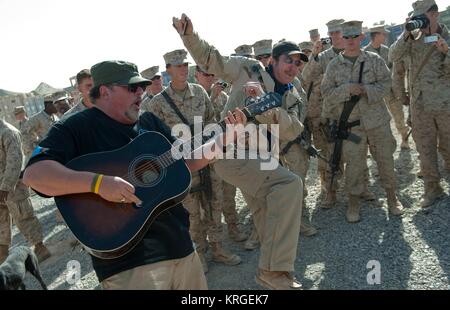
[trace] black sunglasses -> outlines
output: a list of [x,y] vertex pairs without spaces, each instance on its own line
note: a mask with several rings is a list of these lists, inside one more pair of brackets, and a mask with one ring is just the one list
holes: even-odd
[[343,36],[344,39],[351,39],[349,38],[354,39],[355,39],[359,37],[361,35],[353,35],[351,36]]
[[259,60],[266,59],[272,56],[269,54],[265,54],[263,55],[257,56],[256,59]]
[[111,84],[111,86],[117,86],[125,88],[127,88],[128,91],[132,93],[136,93],[140,87],[144,92],[149,83],[138,83],[136,84],[123,85],[115,84]]
[[304,63],[300,60],[295,60],[291,57],[289,56],[288,55],[284,61],[287,64],[293,64],[298,67],[299,67]]

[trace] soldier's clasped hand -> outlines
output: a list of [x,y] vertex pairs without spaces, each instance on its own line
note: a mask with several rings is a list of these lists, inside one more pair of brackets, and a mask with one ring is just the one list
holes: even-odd
[[180,35],[189,35],[193,33],[193,26],[191,21],[187,15],[183,14],[182,15],[180,19],[173,17],[173,26],[177,31]]

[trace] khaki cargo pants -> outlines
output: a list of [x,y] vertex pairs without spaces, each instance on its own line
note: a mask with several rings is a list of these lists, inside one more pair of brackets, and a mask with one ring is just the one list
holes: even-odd
[[206,280],[200,260],[197,253],[194,252],[190,255],[181,259],[165,261],[138,267],[115,275],[103,281],[101,284],[104,290],[207,290],[207,285]]
[[261,159],[253,160],[219,160],[213,166],[220,177],[241,190],[252,214],[261,245],[260,250],[259,268],[269,271],[294,271],[294,263],[296,258],[300,230],[302,201],[303,197],[303,185],[300,177],[284,168],[280,165],[274,170],[265,171],[261,169]]

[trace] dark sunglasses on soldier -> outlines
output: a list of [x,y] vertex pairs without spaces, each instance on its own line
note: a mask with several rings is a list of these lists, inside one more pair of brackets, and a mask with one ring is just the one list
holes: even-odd
[[257,61],[258,60],[266,59],[272,56],[269,54],[264,54],[266,55],[261,55],[256,57]]
[[205,72],[201,72],[201,74],[205,77],[214,77],[214,74],[210,74]]
[[354,35],[350,36],[343,36],[344,39],[355,39],[359,37],[361,35]]

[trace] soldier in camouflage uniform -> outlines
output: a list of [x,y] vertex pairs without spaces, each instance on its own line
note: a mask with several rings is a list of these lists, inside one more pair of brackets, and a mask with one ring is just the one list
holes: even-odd
[[254,43],[253,47],[255,55],[255,58],[263,63],[264,67],[268,67],[270,63],[271,59],[272,47],[272,40],[261,40]]
[[143,98],[143,102],[146,106],[149,103],[152,98],[158,94],[163,91],[162,80],[162,75],[159,69],[159,66],[153,66],[141,72],[141,75],[145,78],[151,81],[151,83],[146,89],[146,91]]
[[[350,115],[348,122],[351,123],[360,120],[360,125],[351,128],[351,132],[361,137],[362,141],[357,144],[344,139],[342,152],[345,165],[345,175],[346,189],[349,199],[346,216],[348,223],[354,223],[360,221],[360,198],[364,191],[365,175],[365,170],[367,166],[367,147],[369,147],[378,167],[382,187],[386,190],[388,207],[391,214],[396,215],[402,215],[403,208],[396,195],[397,184],[394,169],[394,162],[393,155],[396,145],[395,139],[392,134],[390,126],[390,117],[383,99],[389,93],[391,84],[390,72],[384,60],[376,54],[360,50],[360,44],[363,39],[362,30],[362,22],[353,21],[342,24],[343,35],[345,46],[345,51],[329,63],[321,86],[324,98],[323,115],[336,123],[340,118],[345,103],[354,95],[360,96],[360,99]],[[361,85],[358,83],[362,62],[364,66]]]
[[[394,63],[405,57],[410,58],[409,75],[409,83],[411,104],[413,136],[420,156],[421,168],[425,185],[425,193],[420,203],[425,208],[434,204],[443,195],[443,190],[440,184],[440,173],[438,169],[438,161],[437,150],[439,149],[444,161],[446,170],[450,172],[450,57],[449,47],[450,37],[448,30],[444,25],[438,23],[439,13],[438,7],[434,0],[421,0],[413,3],[414,12],[411,17],[425,15],[430,21],[429,27],[411,32],[405,31],[393,45],[390,50],[390,58]],[[430,44],[425,43],[425,37],[434,34],[438,34],[438,41]]]
[[[214,165],[215,170],[226,181],[240,189],[252,214],[261,243],[259,265],[255,280],[259,284],[270,289],[298,290],[302,287],[292,274],[296,257],[300,229],[303,194],[301,178],[279,165],[267,170],[261,169],[262,160],[258,155],[256,159],[219,160]],[[295,43],[285,42],[273,50],[272,63],[266,70],[258,60],[244,57],[224,57],[212,46],[200,38],[194,31],[190,19],[184,14],[181,19],[173,18],[174,25],[194,60],[208,72],[232,83],[232,89],[224,112],[233,110],[237,107],[244,107],[248,94],[245,86],[252,82],[262,86],[266,92],[276,92],[283,95],[282,107],[274,109],[256,117],[257,123],[270,125],[275,124],[279,126],[280,149],[284,147],[302,133],[303,125],[298,118],[298,105],[302,103],[300,97],[291,83],[298,73],[298,68],[301,64],[301,52]],[[249,145],[242,149],[247,155],[256,153],[254,146]]]
[[253,50],[253,46],[244,44],[245,45],[238,46],[235,50],[235,56],[239,56],[249,58],[254,58]]
[[23,147],[26,158],[29,159],[33,151],[38,144],[47,133],[54,123],[58,120],[56,116],[57,111],[55,106],[50,98],[45,99],[44,103],[45,109],[31,117],[25,124],[22,131],[23,143],[24,147]]
[[321,38],[320,34],[318,29],[313,29],[309,31],[310,41],[312,43],[314,43],[320,40]]
[[[322,52],[323,46],[320,40],[315,41],[312,48],[311,61],[308,62],[302,72],[302,80],[308,102],[308,108],[306,115],[309,121],[312,132],[314,145],[321,150],[325,157],[329,158],[331,154],[330,145],[326,136],[324,129],[327,123],[326,119],[322,118],[322,98],[320,86],[327,66],[331,60],[338,56],[343,49],[343,42],[341,29],[341,25],[345,20],[340,19],[327,22],[328,34],[332,37],[333,43],[332,47]],[[328,186],[331,181],[327,172],[327,164],[319,161],[318,168],[322,189],[321,197],[326,195],[326,199],[322,203],[322,208],[329,208],[335,203],[336,199],[335,191],[327,192]]]
[[[236,192],[236,188],[223,180],[222,184],[223,196],[223,214],[228,227],[228,232],[233,241],[240,242],[247,240],[247,236],[238,229],[238,215],[236,209],[236,204],[235,200]],[[201,85],[207,92],[210,97],[210,100],[214,110],[215,119],[218,121],[222,119],[221,114],[226,104],[228,97],[220,84],[214,82],[216,79],[214,75],[204,72],[198,65],[196,67],[195,77],[199,85]],[[216,188],[216,190],[220,190],[220,188]]]
[[[185,199],[184,204],[190,214],[190,230],[192,238],[197,246],[197,251],[204,267],[204,272],[208,271],[205,255],[208,245],[206,237],[211,245],[213,261],[227,265],[238,265],[241,261],[240,257],[228,252],[222,247],[223,235],[221,218],[222,214],[222,202],[223,198],[222,181],[211,169],[212,195],[212,201],[205,200],[206,192],[194,190],[201,185],[199,173],[193,175],[191,194]],[[188,71],[187,52],[183,50],[177,50],[164,55],[167,71],[172,80],[170,85],[165,91],[173,101],[190,125],[194,125],[194,117],[202,117],[204,124],[207,125],[216,122],[213,109],[206,91],[200,85],[187,83],[187,77]],[[161,93],[153,98],[150,102],[142,107],[146,111],[152,112],[171,128],[178,124],[183,124],[183,122]]]
[[[397,99],[394,94],[392,88],[389,94],[385,99],[386,104],[394,119],[396,127],[402,138],[401,149],[409,149],[409,145],[406,138],[408,134],[409,130],[405,122],[405,118],[403,108],[403,102]],[[389,69],[392,69],[393,65],[389,61],[388,57],[389,53],[389,48],[383,44],[386,40],[387,36],[389,32],[384,26],[377,26],[369,29],[371,39],[371,43],[364,48],[364,50],[378,54],[386,63]]]
[[92,77],[89,69],[85,69],[81,71],[76,75],[77,89],[82,95],[79,103],[78,103],[72,108],[64,114],[61,120],[67,119],[74,114],[79,112],[93,107],[93,105],[89,96],[89,93],[93,85]]
[[18,106],[14,108],[14,113],[13,111],[16,121],[20,122],[19,123],[18,128],[21,132],[24,127],[24,125],[28,120],[24,106]]
[[22,168],[23,160],[23,156],[20,132],[11,125],[0,119],[0,264],[5,260],[8,255],[8,250],[11,243],[11,217],[19,229],[31,245],[35,245],[35,252],[41,262],[51,256],[50,253],[43,243],[43,235],[41,226],[34,213],[30,198],[29,189],[18,179]]

